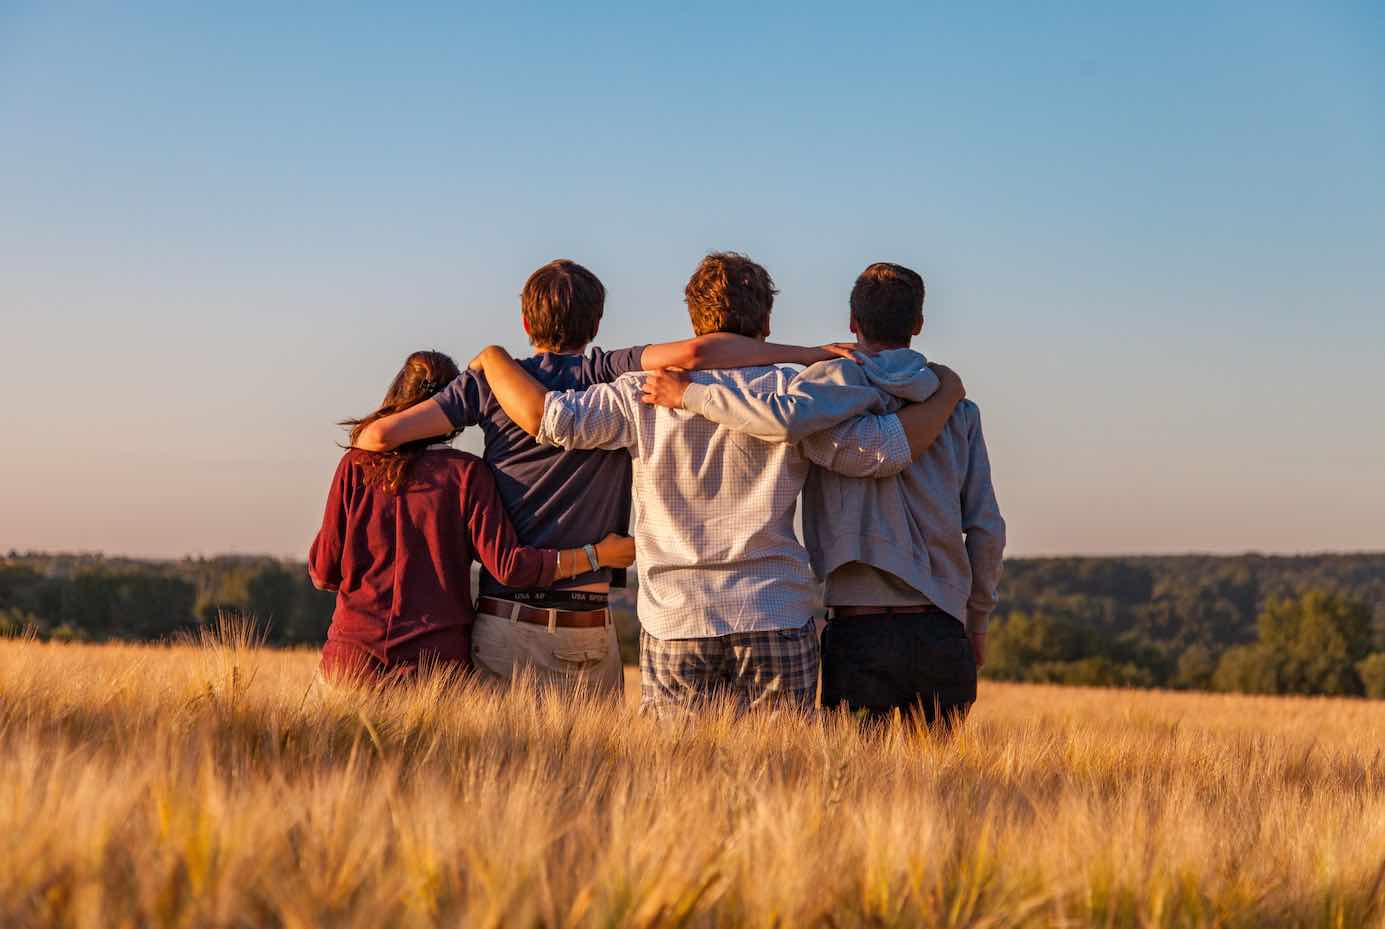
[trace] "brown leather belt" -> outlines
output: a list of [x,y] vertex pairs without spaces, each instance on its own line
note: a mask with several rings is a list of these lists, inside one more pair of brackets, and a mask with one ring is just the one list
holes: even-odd
[[931,603],[905,606],[834,606],[830,607],[832,619],[874,615],[915,614],[935,611],[940,609]]
[[529,624],[567,628],[592,628],[605,626],[608,622],[608,609],[585,611],[553,610],[538,608],[490,597],[479,597],[476,611],[506,619],[513,619]]

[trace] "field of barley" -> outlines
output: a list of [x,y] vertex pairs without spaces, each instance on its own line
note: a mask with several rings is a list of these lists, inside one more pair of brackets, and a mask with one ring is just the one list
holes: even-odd
[[846,718],[716,716],[682,728],[662,728],[623,705],[536,695],[530,688],[503,695],[440,677],[383,693],[331,688],[315,680],[315,653],[259,650],[241,636],[175,647],[83,646],[0,640],[0,926],[169,927],[1080,926],[1385,927],[1385,703],[1084,690],[985,683],[969,725],[951,740],[896,728],[864,735]]

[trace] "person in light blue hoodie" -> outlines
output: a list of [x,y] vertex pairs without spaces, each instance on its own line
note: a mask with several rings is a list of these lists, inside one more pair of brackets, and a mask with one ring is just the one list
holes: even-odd
[[[978,405],[963,398],[954,408],[940,437],[898,475],[877,479],[850,478],[814,466],[804,489],[804,532],[815,573],[825,580],[829,620],[822,642],[822,703],[873,718],[885,718],[896,713],[949,727],[963,719],[976,697],[976,672],[983,662],[988,617],[995,607],[1006,529],[995,495]],[[944,377],[955,394],[962,395],[956,375],[909,347],[922,330],[925,286],[920,274],[897,264],[874,263],[859,276],[852,290],[850,326],[858,341],[856,362],[840,359],[817,363],[800,374],[785,393],[759,393],[724,384],[699,384],[672,369],[646,377],[644,401],[689,410],[712,421],[766,441],[810,444],[822,441],[823,411],[841,406],[844,394],[872,391],[881,413],[932,397]]]

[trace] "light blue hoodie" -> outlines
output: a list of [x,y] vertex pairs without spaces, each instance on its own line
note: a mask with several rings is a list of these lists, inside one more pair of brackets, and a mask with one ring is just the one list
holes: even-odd
[[[1005,539],[1005,526],[994,492],[978,406],[967,399],[958,404],[940,437],[900,474],[876,479],[848,478],[814,466],[804,489],[804,532],[815,573],[827,580],[827,605],[909,605],[926,599],[964,623],[970,632],[984,632],[995,605]],[[940,385],[923,355],[910,349],[893,349],[871,356],[859,355],[860,365],[840,358],[809,367],[791,383],[787,394],[756,394],[726,385],[688,385],[683,407],[718,423],[769,441],[813,443],[828,440],[818,432],[834,421],[861,412],[861,391],[872,391],[872,413],[898,412],[906,403],[925,401]]]

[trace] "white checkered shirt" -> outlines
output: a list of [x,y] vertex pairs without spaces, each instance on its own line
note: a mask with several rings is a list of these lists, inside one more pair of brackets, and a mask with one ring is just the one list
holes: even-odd
[[[867,415],[869,398],[843,390],[840,408],[818,410],[831,443],[820,440],[800,446],[765,442],[718,425],[692,413],[641,403],[643,374],[634,373],[584,391],[549,392],[537,440],[565,448],[629,449],[633,459],[633,524],[639,576],[639,617],[646,631],[658,639],[696,638],[801,627],[816,606],[816,588],[807,553],[794,532],[794,515],[811,461],[852,477],[884,477],[901,472],[911,461],[907,436],[895,415]],[[797,371],[760,367],[691,373],[694,382],[730,384],[749,391],[785,392]]]

